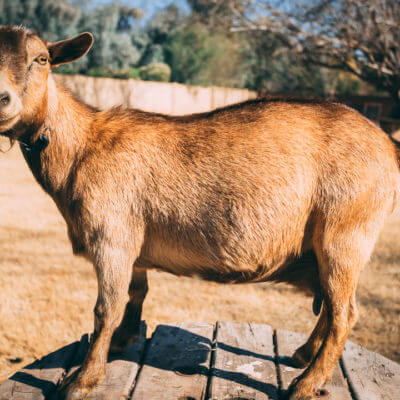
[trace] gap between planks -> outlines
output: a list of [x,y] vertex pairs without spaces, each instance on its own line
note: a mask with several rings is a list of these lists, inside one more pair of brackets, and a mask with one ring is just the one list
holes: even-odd
[[216,322],[214,328],[213,337],[211,346],[210,366],[209,364],[208,373],[207,382],[205,394],[205,399],[208,400],[210,397],[211,374],[211,373],[215,359],[215,351],[217,336],[218,326],[218,322]]

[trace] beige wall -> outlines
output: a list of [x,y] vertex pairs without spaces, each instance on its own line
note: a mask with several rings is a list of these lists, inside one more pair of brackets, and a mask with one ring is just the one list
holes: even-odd
[[63,83],[68,87],[84,101],[92,105],[103,109],[120,104],[135,108],[150,111],[176,115],[207,111],[219,107],[247,100],[256,97],[256,93],[248,90],[213,87],[206,88],[197,86],[191,86],[174,83],[166,83],[105,78],[96,78],[77,75],[66,75],[54,74],[56,80]]

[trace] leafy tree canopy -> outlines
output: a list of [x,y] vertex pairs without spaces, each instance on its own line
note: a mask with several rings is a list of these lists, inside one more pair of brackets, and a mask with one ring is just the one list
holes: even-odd
[[[395,93],[398,83],[399,15],[398,7],[385,8],[374,14],[367,5],[375,0],[362,0],[363,8],[359,10],[352,6],[347,11],[343,6],[354,0],[303,0],[304,7],[293,7],[294,2],[272,0],[186,0],[187,7],[182,6],[184,0],[160,1],[164,8],[149,17],[141,9],[123,5],[129,2],[108,1],[80,0],[0,0],[0,24],[22,24],[37,31],[46,40],[53,41],[73,36],[83,31],[92,31],[96,40],[92,51],[78,62],[59,67],[58,72],[124,78],[170,80],[188,84],[245,87],[262,92],[295,92],[325,96],[335,92],[356,93],[364,86],[360,80],[340,70],[348,70],[386,90]],[[353,50],[339,53],[340,48],[349,49],[348,45],[335,43],[340,35],[342,44],[348,38],[352,39]],[[377,3],[397,4],[395,0],[385,0]],[[337,72],[325,69],[321,65],[337,68]],[[147,11],[150,4],[138,1]],[[359,17],[364,21],[352,24]],[[319,33],[322,41],[315,39]],[[385,18],[389,12],[392,19]]]

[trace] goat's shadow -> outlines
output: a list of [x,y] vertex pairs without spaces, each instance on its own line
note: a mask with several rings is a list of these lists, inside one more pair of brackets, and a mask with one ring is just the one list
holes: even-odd
[[[213,345],[210,339],[178,327],[166,325],[159,325],[153,335],[152,339],[147,339],[147,345],[144,347],[145,337],[145,329],[142,328],[142,335],[140,339],[123,353],[110,356],[108,361],[123,360],[153,367],[162,370],[169,370],[178,374],[187,375],[199,374],[207,376],[215,376],[248,387],[250,392],[258,391],[267,394],[270,399],[278,399],[278,386],[255,379],[243,373],[228,371],[209,366],[210,353],[214,347],[240,356],[250,356],[265,361],[291,366],[291,359],[287,357],[277,357],[256,353],[226,344],[222,342],[217,342]],[[3,385],[18,382],[28,386],[24,391],[29,391],[29,387],[39,389],[46,400],[57,400],[57,383],[42,378],[47,375],[50,379],[53,369],[65,369],[69,371],[73,368],[81,365],[88,348],[87,334],[79,342],[72,343],[55,351],[27,366],[9,378]],[[144,358],[141,349],[145,347],[146,351]]]

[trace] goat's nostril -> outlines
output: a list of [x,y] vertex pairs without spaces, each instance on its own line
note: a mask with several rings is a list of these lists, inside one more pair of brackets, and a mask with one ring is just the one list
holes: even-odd
[[4,93],[0,93],[0,107],[2,107],[6,106],[10,103],[11,99],[9,92],[2,92]]

